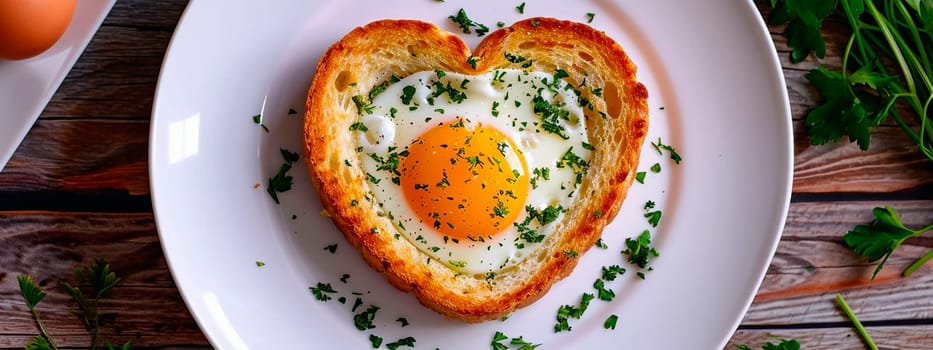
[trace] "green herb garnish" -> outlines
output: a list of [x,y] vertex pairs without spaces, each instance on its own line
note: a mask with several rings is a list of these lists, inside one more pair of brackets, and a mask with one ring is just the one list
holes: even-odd
[[604,329],[610,329],[614,330],[616,327],[618,319],[617,315],[613,314],[608,317],[604,322]]
[[[654,270],[649,264],[649,260],[653,257],[659,257],[659,252],[651,246],[651,239],[649,230],[644,230],[636,239],[626,238],[625,244],[627,248],[621,252],[622,254],[628,257],[627,261],[635,265],[641,269],[649,271]],[[638,275],[644,280],[644,272],[639,272]]]
[[357,329],[362,331],[375,328],[373,324],[376,314],[380,308],[376,306],[371,305],[364,311],[358,314],[354,314],[354,324]]
[[[858,254],[868,259],[869,262],[881,261],[875,269],[872,275],[873,279],[880,272],[888,258],[906,239],[920,235],[927,231],[933,230],[933,224],[917,230],[912,230],[905,227],[895,210],[890,207],[875,207],[872,212],[875,219],[867,225],[857,225],[843,236],[843,241]],[[933,249],[908,267],[902,274],[906,277],[933,257]]]
[[476,31],[477,36],[483,36],[489,31],[488,27],[480,23],[476,22],[469,18],[464,9],[462,7],[455,16],[449,16],[448,18],[458,25],[464,34],[471,34],[471,27]]
[[336,292],[329,283],[324,283],[318,282],[316,286],[309,288],[317,300],[322,301],[328,301],[332,298],[327,294],[332,294]]
[[592,23],[595,17],[595,13],[589,12],[587,14],[586,12],[587,22],[588,23]]

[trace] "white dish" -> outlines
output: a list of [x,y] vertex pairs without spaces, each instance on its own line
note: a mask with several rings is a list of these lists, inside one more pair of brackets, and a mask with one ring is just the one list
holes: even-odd
[[[610,250],[594,249],[582,257],[578,268],[535,304],[516,312],[507,320],[470,325],[444,319],[388,285],[382,276],[369,269],[329,221],[319,215],[320,205],[301,160],[291,171],[295,185],[276,206],[264,189],[283,161],[279,148],[301,151],[302,113],[307,89],[322,51],[354,27],[381,18],[415,18],[429,21],[455,32],[458,27],[446,18],[456,13],[460,4],[416,0],[348,2],[298,1],[257,2],[191,2],[174,35],[162,69],[153,110],[150,158],[153,203],[164,251],[185,301],[212,344],[221,349],[372,348],[367,336],[374,333],[389,342],[412,335],[420,349],[488,349],[495,331],[543,344],[542,349],[587,348],[616,343],[632,349],[711,349],[723,347],[741,320],[766,271],[782,231],[790,194],[792,171],[792,137],[788,98],[775,50],[758,11],[751,1],[528,1],[524,15],[515,10],[520,1],[464,6],[470,18],[494,28],[496,23],[543,15],[585,22],[588,11],[596,14],[592,25],[619,41],[639,67],[638,76],[650,90],[651,119],[649,141],[661,139],[677,148],[685,160],[678,166],[645,144],[640,171],[659,161],[664,170],[633,186],[619,216],[603,233]],[[664,213],[660,226],[652,231],[661,254],[645,282],[638,279],[619,253],[625,240],[648,228],[642,207],[647,200],[655,200]],[[583,291],[590,293],[601,266],[621,263],[631,271],[611,285],[618,295],[613,302],[594,301],[581,320],[573,320],[571,332],[553,333],[557,307],[578,302]],[[379,305],[374,329],[362,333],[353,326],[353,292],[360,292],[364,306]],[[330,283],[348,303],[317,301],[308,289],[318,282]],[[604,330],[603,321],[612,313],[621,317],[616,330]],[[252,116],[261,113],[268,133],[253,122]],[[480,40],[474,35],[462,35],[473,46]],[[336,255],[325,251],[324,246],[338,244]],[[396,318],[405,317],[412,325],[402,328]],[[338,281],[343,273],[351,275],[347,284]]]
[[45,52],[29,59],[13,61],[0,60],[0,126],[0,166],[1,171],[12,155],[96,32],[116,0],[78,1],[71,23],[60,40]]

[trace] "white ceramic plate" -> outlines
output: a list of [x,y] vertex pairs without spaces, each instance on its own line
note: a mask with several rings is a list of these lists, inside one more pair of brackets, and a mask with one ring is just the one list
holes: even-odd
[[[153,202],[162,244],[182,295],[210,341],[220,349],[370,348],[369,334],[380,336],[388,343],[411,335],[420,349],[488,349],[495,331],[543,344],[542,349],[592,348],[620,343],[631,349],[721,349],[736,328],[763,277],[781,233],[788,204],[792,172],[792,141],[789,108],[782,73],[770,38],[752,1],[528,1],[523,15],[514,8],[522,1],[501,1],[483,5],[463,4],[470,18],[488,25],[541,15],[585,22],[588,11],[596,14],[592,25],[619,41],[639,67],[638,76],[650,90],[651,122],[648,140],[672,144],[685,158],[679,166],[646,144],[640,171],[660,162],[663,172],[649,175],[646,184],[635,184],[619,216],[603,234],[609,250],[593,249],[582,258],[575,272],[535,303],[504,320],[470,325],[442,318],[388,285],[382,276],[370,270],[329,221],[319,215],[320,205],[301,160],[290,172],[296,184],[276,206],[264,188],[283,162],[279,148],[301,151],[302,115],[306,91],[322,51],[352,28],[382,18],[419,18],[458,31],[447,16],[455,14],[462,4],[419,0],[341,2],[333,1],[220,1],[192,2],[177,29],[163,66],[153,111],[150,160]],[[649,227],[642,208],[647,199],[656,201],[664,214],[659,227],[650,229],[661,253],[646,281],[639,280],[620,254],[624,240]],[[601,266],[620,263],[631,271],[609,285],[618,295],[613,302],[594,301],[570,332],[553,333],[558,306],[577,303],[584,292],[590,293]],[[363,301],[358,313],[370,305],[379,306],[374,329],[359,332],[354,326],[352,307],[357,296]],[[308,287],[329,282],[338,292],[330,302],[316,301]],[[611,313],[620,316],[616,330],[605,330],[602,324]],[[252,116],[261,113],[268,133],[253,122]],[[463,35],[473,46],[480,40],[474,35]],[[406,328],[396,321],[401,316],[411,323]],[[323,247],[338,244],[334,255]]]
[[25,60],[9,61],[0,59],[0,126],[0,169],[1,171],[83,51],[109,12],[116,0],[78,1],[72,20],[64,34],[56,44],[41,54]]

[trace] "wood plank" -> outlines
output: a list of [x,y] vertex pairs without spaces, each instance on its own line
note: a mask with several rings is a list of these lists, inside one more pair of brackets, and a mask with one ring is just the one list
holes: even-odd
[[861,202],[792,203],[782,239],[763,283],[744,321],[743,325],[778,325],[840,321],[840,315],[834,300],[835,294],[841,292],[863,321],[884,320],[933,319],[933,264],[928,264],[908,278],[900,278],[901,271],[933,247],[933,233],[907,240],[892,256],[874,281],[870,277],[876,264],[870,264],[843,244],[842,235],[856,225],[871,222],[871,208],[889,203],[899,212],[906,226],[916,228],[933,223],[933,200],[885,203]]
[[148,0],[119,0],[112,9],[111,12],[104,22],[102,26],[120,26],[172,32],[175,27],[188,2],[187,0],[164,0],[156,2]]
[[882,127],[873,132],[869,150],[863,151],[846,139],[840,142],[817,146],[811,145],[801,122],[794,122],[795,150],[793,192],[798,193],[854,192],[870,192],[883,193],[916,189],[933,183],[933,162],[923,156],[912,141],[897,127]]
[[[88,266],[96,258],[102,258],[111,263],[111,269],[124,280],[101,305],[101,313],[115,316],[114,324],[105,329],[107,336],[120,341],[131,340],[139,346],[161,346],[169,344],[207,345],[206,341],[181,299],[165,262],[151,214],[117,214],[30,212],[0,212],[0,263],[4,268],[0,275],[0,309],[3,315],[0,319],[0,346],[22,346],[11,342],[18,342],[35,333],[34,325],[19,293],[16,275],[26,273],[31,274],[49,294],[37,309],[52,334],[65,334],[63,345],[79,347],[89,342],[83,327],[71,312],[72,302],[63,289],[56,284],[62,279],[75,283],[71,271],[78,266]],[[117,335],[112,326],[122,331]],[[170,340],[164,337],[171,333]]]
[[148,121],[150,117],[151,105],[163,56],[171,36],[171,31],[153,31],[129,27],[103,26],[74,66],[43,112],[41,117],[120,118],[134,118]]
[[48,120],[40,119],[33,128],[0,174],[0,188],[4,191],[30,191],[45,190],[68,191],[88,191],[106,189],[124,190],[133,195],[149,194],[148,171],[148,142],[149,120]]
[[[803,350],[867,349],[865,343],[852,327],[833,327],[831,328],[806,329],[738,330],[724,349],[735,349],[735,344],[748,344],[754,349],[761,349],[761,345],[768,342],[777,343],[779,339],[795,339],[799,341]],[[886,350],[894,350],[929,349],[930,336],[933,332],[933,326],[929,325],[916,326],[866,327],[879,349]]]

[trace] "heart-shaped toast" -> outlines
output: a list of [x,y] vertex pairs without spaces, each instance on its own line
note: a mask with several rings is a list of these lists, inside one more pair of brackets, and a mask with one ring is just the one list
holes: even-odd
[[308,96],[305,120],[305,159],[326,213],[371,267],[385,275],[390,284],[415,295],[422,304],[446,316],[470,322],[497,319],[542,297],[555,282],[568,275],[617,213],[635,177],[640,152],[648,127],[647,89],[635,79],[636,67],[617,43],[603,33],[584,24],[548,18],[530,18],[489,34],[472,53],[462,39],[429,23],[411,20],[380,20],[353,30],[327,50],[319,63]]

